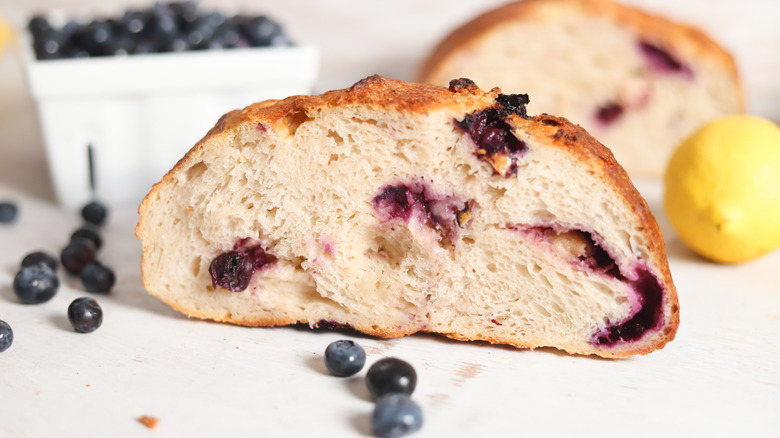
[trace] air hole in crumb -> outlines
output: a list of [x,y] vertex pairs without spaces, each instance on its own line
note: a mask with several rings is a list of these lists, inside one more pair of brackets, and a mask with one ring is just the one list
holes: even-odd
[[494,187],[489,185],[487,188],[487,192],[490,197],[494,200],[500,199],[504,196],[506,192],[505,188]]
[[191,269],[193,277],[197,277],[200,273],[201,267],[201,261],[202,261],[201,257],[198,257],[192,261]]
[[344,143],[344,139],[336,132],[332,130],[328,130],[327,137],[332,139],[335,141],[336,145],[341,145]]
[[188,168],[185,174],[185,182],[189,182],[189,181],[202,175],[209,167],[202,161],[201,161]]
[[462,241],[467,244],[469,244],[471,245],[475,243],[475,241],[473,238],[467,237],[463,237]]
[[406,163],[411,163],[411,160],[407,157],[405,153],[401,152],[396,152],[392,155],[403,161],[408,162]]
[[399,267],[409,249],[408,246],[408,242],[401,236],[394,236],[390,239],[383,236],[377,236],[374,240],[374,244],[372,247],[374,255],[395,268]]
[[497,270],[497,268],[495,264],[494,263],[490,263],[485,267],[491,272],[496,272]]
[[287,128],[290,135],[294,135],[299,126],[312,118],[308,117],[304,111],[299,111],[290,115],[285,119],[285,123]]

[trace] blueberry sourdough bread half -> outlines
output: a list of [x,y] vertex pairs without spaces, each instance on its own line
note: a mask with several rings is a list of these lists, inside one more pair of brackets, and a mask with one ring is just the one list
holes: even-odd
[[674,337],[678,323],[678,303],[659,229],[649,209],[611,153],[581,128],[562,118],[545,115],[530,118],[526,113],[527,96],[481,91],[471,80],[454,80],[449,88],[403,82],[373,75],[347,89],[260,103],[227,114],[149,193],[140,207],[136,234],[143,241],[142,278],[147,291],[190,316],[250,326],[273,326],[302,323],[314,326],[343,326],[380,337],[398,337],[418,332],[430,332],[461,340],[480,340],[526,348],[550,346],[574,353],[621,357],[658,350]]
[[657,176],[662,173],[675,147],[703,124],[719,116],[741,112],[743,108],[743,95],[735,62],[727,52],[701,30],[607,0],[525,0],[507,4],[480,16],[456,29],[436,47],[421,67],[417,81],[445,86],[452,77],[467,77],[484,87],[499,87],[505,92],[523,92],[533,97],[528,112],[556,114],[582,126],[609,148],[631,176]]

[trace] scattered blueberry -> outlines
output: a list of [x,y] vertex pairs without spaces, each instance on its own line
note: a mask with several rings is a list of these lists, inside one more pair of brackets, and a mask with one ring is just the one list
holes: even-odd
[[115,282],[115,275],[113,270],[99,262],[94,262],[85,266],[81,273],[81,279],[86,291],[94,293],[109,293]]
[[0,202],[0,223],[10,223],[15,221],[17,217],[18,213],[18,208],[15,203],[7,202]]
[[16,295],[23,304],[38,304],[43,303],[51,299],[56,293],[59,287],[59,280],[55,272],[47,267],[35,266],[29,266],[21,269],[15,276],[13,284],[13,289]]
[[354,375],[360,371],[365,364],[366,356],[365,352],[361,346],[350,340],[339,340],[329,344],[325,351],[325,364],[328,369],[334,376],[341,377],[348,377]]
[[60,259],[64,268],[71,274],[76,275],[80,275],[85,266],[95,261],[96,257],[96,248],[94,244],[91,240],[82,238],[77,238],[70,241],[70,243],[62,250]]
[[88,297],[82,297],[74,300],[68,307],[68,318],[71,324],[76,331],[82,333],[89,333],[98,329],[102,323],[103,315],[102,309],[95,299]]
[[411,395],[416,387],[417,379],[416,373],[413,367],[408,363],[400,359],[391,357],[382,359],[373,364],[369,369],[366,376],[366,384],[371,395],[376,400],[387,394],[400,393]]
[[98,251],[102,246],[102,239],[98,231],[94,225],[86,224],[78,229],[74,231],[71,235],[71,240],[79,238],[85,238],[92,241]]
[[107,216],[107,211],[106,207],[102,204],[96,201],[91,201],[82,208],[81,213],[84,220],[88,223],[98,226],[102,225],[105,221]]
[[52,271],[56,271],[58,266],[58,262],[55,256],[49,253],[42,251],[36,251],[26,255],[21,262],[21,267],[23,268],[33,266],[39,266],[46,267],[52,270]]
[[13,330],[7,322],[0,320],[0,352],[4,352],[12,345],[14,336],[13,335]]
[[407,435],[417,431],[422,427],[423,417],[421,408],[405,394],[395,393],[386,395],[377,400],[372,415],[371,423],[373,432],[377,437],[388,438],[395,438]]

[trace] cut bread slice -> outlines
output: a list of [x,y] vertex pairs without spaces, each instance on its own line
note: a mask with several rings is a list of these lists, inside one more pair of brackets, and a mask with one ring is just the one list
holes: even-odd
[[533,113],[556,114],[582,126],[611,150],[631,176],[660,176],[675,147],[705,123],[719,116],[741,112],[743,108],[743,94],[734,60],[724,49],[698,29],[607,0],[525,0],[510,3],[480,16],[456,29],[440,43],[421,67],[417,81],[445,86],[453,77],[467,77],[484,87],[500,87],[503,91],[528,93],[533,99],[528,109]]
[[659,229],[647,205],[609,151],[582,129],[559,117],[525,115],[525,95],[503,95],[497,90],[483,92],[470,80],[455,80],[448,88],[402,82],[372,75],[348,89],[255,104],[227,114],[151,191],[141,205],[136,234],[143,242],[142,281],[149,292],[187,315],[249,326],[270,326],[305,323],[315,326],[343,326],[380,337],[395,337],[429,331],[462,340],[480,340],[526,348],[550,346],[574,353],[621,357],[658,350],[674,337],[678,323],[678,303]]

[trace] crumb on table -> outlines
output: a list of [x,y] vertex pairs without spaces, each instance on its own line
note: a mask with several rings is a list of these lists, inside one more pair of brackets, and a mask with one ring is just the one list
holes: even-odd
[[137,419],[139,422],[145,426],[150,429],[154,429],[157,425],[159,419],[155,417],[144,415],[143,415]]

